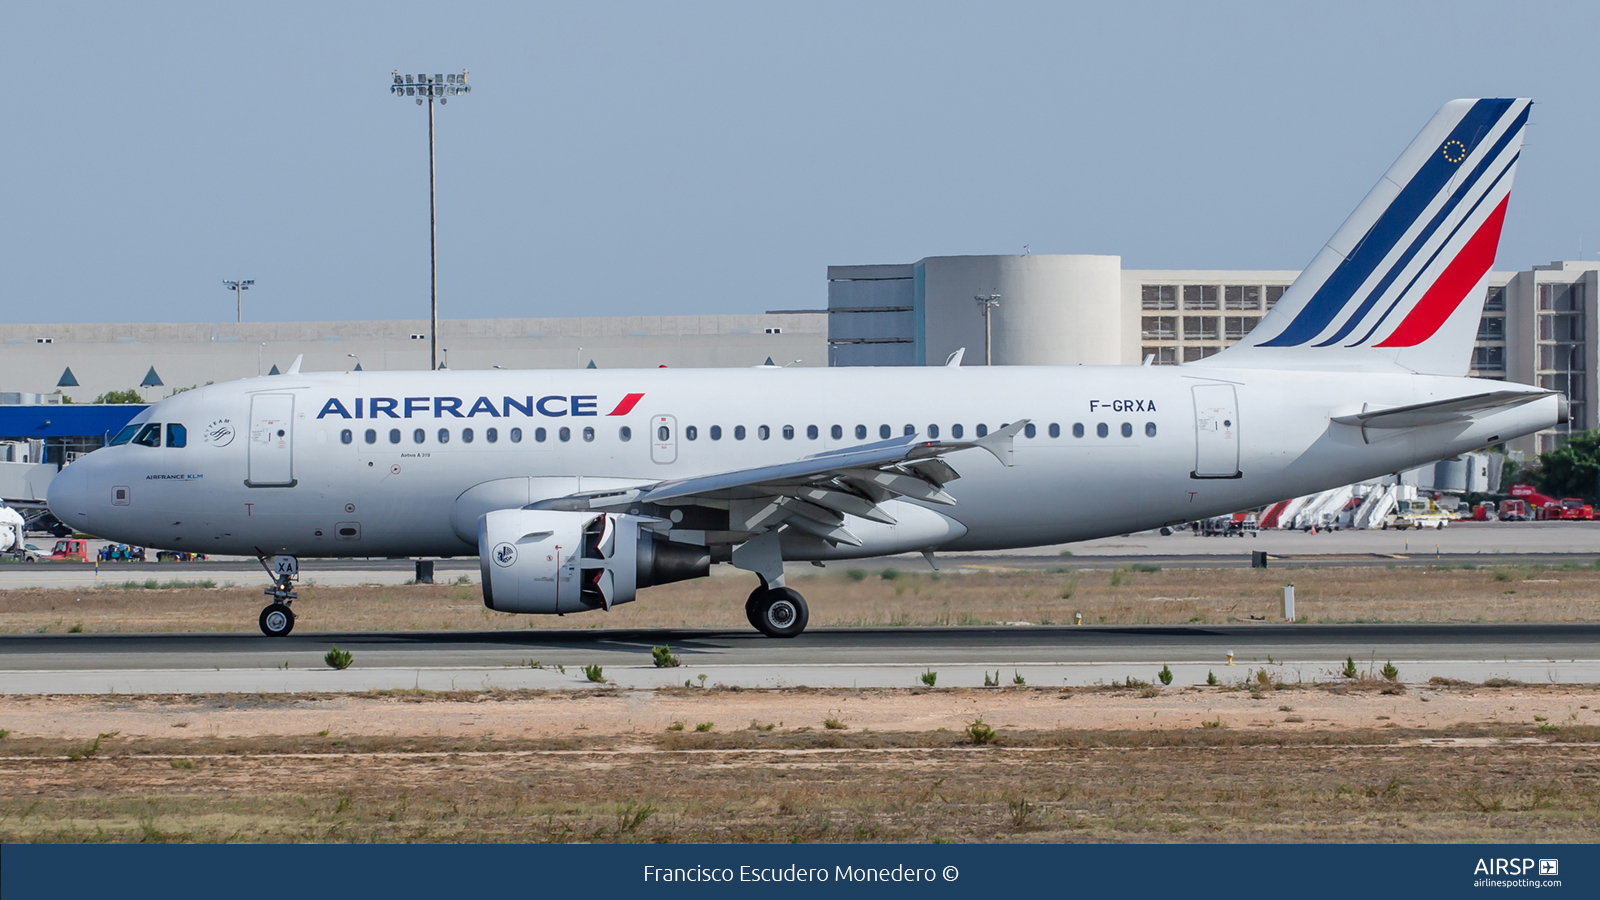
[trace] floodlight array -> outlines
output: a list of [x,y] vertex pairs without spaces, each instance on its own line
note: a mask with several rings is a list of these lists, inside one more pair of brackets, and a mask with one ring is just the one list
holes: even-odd
[[413,97],[419,105],[426,99],[438,99],[441,104],[447,103],[448,98],[470,93],[471,86],[468,82],[469,71],[464,70],[458,74],[402,74],[396,71],[392,74],[391,94],[402,98]]

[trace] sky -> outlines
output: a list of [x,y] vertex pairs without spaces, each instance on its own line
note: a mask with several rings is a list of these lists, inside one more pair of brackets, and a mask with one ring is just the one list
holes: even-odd
[[0,45],[9,70],[0,183],[0,295],[9,322],[227,322],[236,313],[223,279],[255,278],[244,304],[246,321],[425,319],[429,301],[427,110],[388,94],[391,72],[470,72],[471,94],[436,110],[441,318],[741,313],[825,307],[827,265],[912,262],[926,256],[1023,252],[1120,254],[1124,268],[1302,268],[1443,101],[1458,97],[1529,96],[1536,101],[1495,267],[1508,270],[1600,253],[1600,99],[1582,38],[1600,26],[1600,3],[872,3],[394,3],[7,3]]

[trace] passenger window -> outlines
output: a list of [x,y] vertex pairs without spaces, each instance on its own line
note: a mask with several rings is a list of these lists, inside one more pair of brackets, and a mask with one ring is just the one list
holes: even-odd
[[[173,423],[167,424],[167,436],[166,445],[170,448],[184,448],[186,445],[186,427],[181,424]],[[350,443],[348,439],[343,442]]]
[[417,444],[422,444],[425,442],[426,436],[425,430],[421,428],[416,428],[413,433],[413,441]]
[[953,424],[951,430],[952,437],[956,439],[961,439],[964,434],[963,426],[959,424]]
[[375,444],[377,440],[377,432],[373,429],[367,429],[364,434],[365,443],[369,444]]
[[1024,435],[1028,438],[1035,438],[1037,433],[1036,425],[1030,423],[1024,426]]
[[495,427],[486,428],[485,437],[486,441],[490,443],[495,443],[498,439],[498,431]]
[[1058,423],[1051,423],[1048,429],[1048,433],[1051,438],[1059,438],[1061,433],[1060,427]]
[[621,426],[619,429],[619,439],[623,442],[627,442],[631,440],[631,428],[628,426]]
[[734,433],[734,438],[737,440],[744,440],[746,436],[746,430],[744,425],[735,426]]
[[937,439],[940,433],[939,426],[935,424],[930,424],[928,427],[928,435],[930,439]]
[[1075,423],[1072,427],[1072,433],[1074,438],[1083,438],[1085,431],[1082,423]]
[[976,427],[976,436],[980,438],[985,437],[988,432],[987,426],[984,424],[978,424]]
[[867,436],[867,429],[865,425],[858,424],[855,428],[854,432],[857,440],[865,440]]
[[1131,438],[1133,434],[1133,427],[1131,423],[1124,422],[1121,427],[1121,433],[1124,438]]
[[133,443],[150,447],[159,447],[161,440],[161,425],[157,423],[151,423],[144,426],[133,440]]
[[795,436],[795,428],[791,425],[784,425],[782,431],[782,433],[785,440],[793,440]]
[[591,426],[586,426],[582,433],[584,442],[593,442],[595,435],[595,429]]
[[389,440],[391,444],[397,444],[401,442],[401,431],[398,429],[391,429],[389,433]]
[[764,441],[770,439],[770,427],[763,425],[758,427],[757,432],[759,439]]
[[830,432],[832,439],[837,440],[842,439],[843,431],[841,426],[836,424],[831,427]]
[[571,438],[571,431],[569,427],[563,426],[558,431],[558,437],[561,442],[569,442]]
[[690,425],[692,426],[686,426],[684,430],[684,435],[687,440],[696,440],[698,436],[698,427]]
[[905,424],[903,432],[904,436],[914,436],[916,433],[915,427],[910,424]]
[[709,435],[711,440],[716,441],[720,440],[722,436],[722,428],[718,425],[712,425],[709,430]]
[[140,427],[139,425],[127,425],[116,434],[109,442],[107,446],[116,446],[129,442]]
[[885,424],[881,424],[879,430],[880,439],[888,439],[892,436],[892,431],[889,425]]
[[1147,422],[1145,428],[1146,437],[1153,438],[1157,435],[1157,427],[1155,422]]
[[[518,428],[511,428],[508,434],[509,440],[513,443],[520,443],[523,437],[522,429]],[[543,429],[536,429],[535,439],[542,442],[543,438]]]
[[[343,429],[340,434],[340,440],[342,444],[350,444],[353,440],[353,433],[351,429]],[[170,435],[169,436],[169,446],[171,446]]]
[[437,433],[438,442],[442,444],[448,443],[450,439],[450,433],[448,429],[440,428]]
[[1104,438],[1108,437],[1109,431],[1108,425],[1105,423],[1099,423],[1096,427],[1097,437]]
[[464,428],[462,431],[461,438],[464,443],[472,443],[475,437],[473,428]]

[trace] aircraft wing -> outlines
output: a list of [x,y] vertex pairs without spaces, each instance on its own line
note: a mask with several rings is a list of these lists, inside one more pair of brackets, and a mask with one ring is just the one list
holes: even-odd
[[1012,465],[1012,441],[1029,422],[1022,419],[972,441],[946,441],[907,436],[818,454],[796,461],[670,481],[625,490],[567,497],[543,503],[552,508],[570,508],[575,505],[596,509],[651,503],[671,505],[705,505],[728,509],[730,530],[760,533],[784,524],[836,543],[862,543],[843,525],[846,514],[895,525],[895,520],[879,504],[901,497],[948,505],[956,503],[942,487],[961,476],[942,457],[961,450],[984,449],[1006,466]]
[[1342,424],[1371,429],[1406,429],[1468,420],[1475,413],[1532,402],[1551,394],[1520,391],[1495,391],[1438,401],[1367,411],[1356,414],[1334,417],[1332,421]]

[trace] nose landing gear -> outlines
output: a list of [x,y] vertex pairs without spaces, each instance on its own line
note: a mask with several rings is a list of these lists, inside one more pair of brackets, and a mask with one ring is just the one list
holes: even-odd
[[273,597],[273,601],[260,613],[259,626],[264,635],[271,637],[285,637],[293,630],[295,616],[290,605],[298,595],[292,591],[293,579],[298,575],[298,562],[295,556],[278,556],[269,564],[264,553],[257,558],[274,581],[273,586],[265,589],[264,593]]

